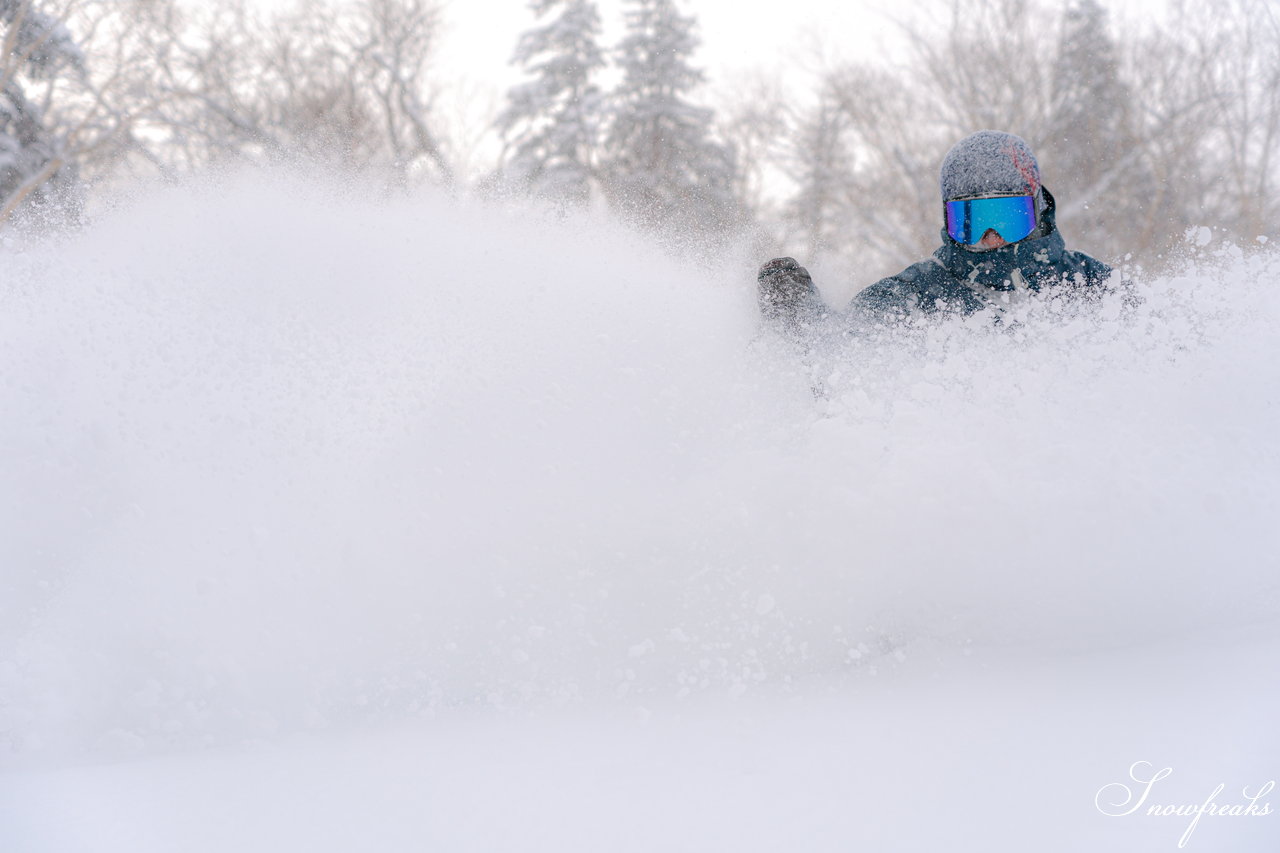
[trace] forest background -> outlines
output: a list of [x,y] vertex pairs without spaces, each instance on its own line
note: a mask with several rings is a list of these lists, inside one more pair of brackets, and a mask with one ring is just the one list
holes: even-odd
[[1277,237],[1277,165],[1280,146],[1280,22],[1268,0],[1171,3],[1161,16],[1118,20],[1101,2],[929,2],[897,21],[883,51],[853,58],[797,44],[794,75],[767,69],[713,82],[700,64],[697,4],[672,0],[620,0],[623,32],[606,42],[599,4],[590,0],[538,0],[511,8],[528,22],[511,54],[516,83],[491,110],[457,108],[469,93],[454,91],[440,60],[451,8],[438,0],[356,0],[264,6],[233,0],[197,4],[173,0],[0,0],[0,222],[13,231],[72,227],[144,186],[245,169],[336,175],[362,193],[392,196],[430,186],[460,197],[509,200],[526,197],[561,216],[589,210],[618,218],[686,252],[705,254],[747,239],[756,255],[795,254],[820,271],[864,285],[924,256],[937,245],[940,217],[936,172],[946,148],[965,134],[988,127],[1019,133],[1035,147],[1069,244],[1105,259],[1159,269],[1203,226],[1249,247]]

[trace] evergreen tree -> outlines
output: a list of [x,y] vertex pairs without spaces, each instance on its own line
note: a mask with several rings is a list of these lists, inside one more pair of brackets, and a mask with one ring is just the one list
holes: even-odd
[[46,124],[46,98],[33,95],[30,88],[52,89],[59,74],[83,75],[84,57],[67,30],[54,15],[37,10],[32,0],[0,0],[0,44],[4,45],[0,61],[0,222],[21,207],[35,208],[60,220],[75,215],[81,201],[82,189],[75,166],[67,161],[66,134]]
[[731,225],[740,215],[734,192],[735,161],[731,149],[712,138],[713,111],[690,103],[688,96],[705,78],[689,61],[698,44],[694,34],[695,18],[679,14],[672,0],[628,0],[625,15],[627,34],[616,52],[624,76],[613,98],[611,120],[606,139],[606,188],[613,206],[643,226],[667,230],[706,229]]
[[1065,203],[1061,215],[1072,230],[1071,238],[1085,242],[1101,254],[1122,255],[1127,244],[1136,239],[1135,226],[1142,218],[1139,211],[1150,188],[1139,158],[1141,149],[1136,140],[1131,92],[1121,76],[1117,45],[1107,31],[1107,11],[1095,0],[1076,0],[1066,8],[1063,19],[1063,33],[1053,85],[1049,128],[1043,148],[1048,167]]
[[531,7],[540,18],[557,11],[558,16],[523,34],[512,61],[525,67],[533,79],[509,91],[509,105],[497,120],[508,146],[505,169],[508,176],[527,185],[532,192],[568,204],[583,204],[589,201],[600,128],[602,97],[592,78],[605,62],[599,45],[600,17],[592,0],[532,0]]

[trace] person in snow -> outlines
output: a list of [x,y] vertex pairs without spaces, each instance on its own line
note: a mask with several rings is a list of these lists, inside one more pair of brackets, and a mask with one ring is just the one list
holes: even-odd
[[[912,316],[948,313],[971,314],[1009,301],[1015,294],[1058,288],[1077,290],[1097,287],[1110,276],[1111,267],[1083,253],[1068,250],[1056,226],[1054,197],[1042,184],[1038,163],[1027,141],[1010,133],[984,130],[962,139],[946,154],[939,172],[944,221],[941,246],[931,257],[860,291],[846,310],[852,319],[880,324],[899,322]],[[758,276],[758,298],[763,317],[794,331],[829,313],[806,270],[792,258],[776,258],[763,265]]]

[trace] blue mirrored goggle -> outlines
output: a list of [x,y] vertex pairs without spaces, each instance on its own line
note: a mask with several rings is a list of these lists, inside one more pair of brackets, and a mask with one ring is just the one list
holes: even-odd
[[948,235],[956,242],[967,245],[974,245],[980,242],[989,230],[994,230],[1008,243],[1018,242],[1030,235],[1036,227],[1036,206],[1035,197],[1031,195],[958,200],[945,202],[946,227]]

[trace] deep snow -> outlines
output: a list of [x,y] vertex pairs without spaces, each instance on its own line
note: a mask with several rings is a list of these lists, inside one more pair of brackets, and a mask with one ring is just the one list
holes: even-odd
[[[698,269],[606,225],[424,198],[373,205],[340,192],[250,181],[157,194],[58,244],[5,247],[0,309],[0,850],[577,849],[1175,849],[1184,819],[1101,816],[1093,795],[1140,759],[1175,767],[1168,799],[1198,803],[1222,781],[1228,797],[1280,775],[1278,567],[1280,255],[1201,247],[1181,274],[1141,280],[1134,293],[1088,308],[1032,303],[1001,329],[980,321],[797,355],[756,330],[749,259]],[[1280,817],[1203,819],[1189,848],[1275,850]]]

